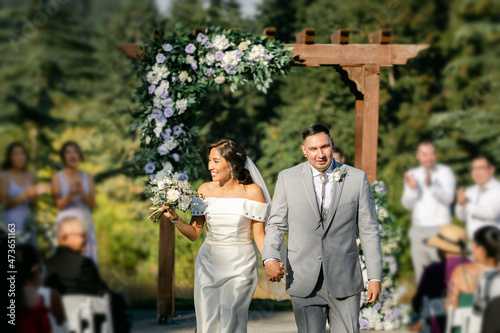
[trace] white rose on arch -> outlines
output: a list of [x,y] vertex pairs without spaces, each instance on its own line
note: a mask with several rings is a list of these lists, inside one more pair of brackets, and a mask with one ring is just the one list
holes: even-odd
[[230,46],[229,40],[223,35],[219,35],[215,36],[212,42],[213,45],[216,50],[222,51],[226,49]]

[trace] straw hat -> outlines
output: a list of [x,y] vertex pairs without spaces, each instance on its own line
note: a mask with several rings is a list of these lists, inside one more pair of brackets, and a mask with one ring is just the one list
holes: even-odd
[[455,253],[461,253],[461,249],[465,248],[466,242],[467,237],[465,229],[451,224],[446,224],[441,227],[439,231],[438,235],[429,238],[426,242],[427,245],[440,249],[446,252]]

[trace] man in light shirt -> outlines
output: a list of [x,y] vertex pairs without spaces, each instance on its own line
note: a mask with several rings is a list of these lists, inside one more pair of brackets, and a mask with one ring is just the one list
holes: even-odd
[[419,167],[409,170],[404,176],[404,190],[402,198],[402,203],[405,208],[412,211],[412,225],[409,231],[409,235],[411,246],[411,253],[414,269],[416,282],[419,283],[424,268],[434,261],[439,261],[438,255],[436,249],[426,245],[425,240],[439,233],[440,226],[451,222],[451,205],[454,199],[455,187],[455,178],[453,172],[450,167],[436,163],[435,145],[429,141],[422,141],[417,148],[416,157],[420,164]]
[[480,228],[489,225],[500,227],[500,182],[495,179],[495,169],[493,160],[489,157],[484,155],[480,155],[472,160],[471,176],[475,184],[465,190],[461,187],[457,192],[457,203],[455,208],[455,212],[458,219],[466,222],[468,237],[471,239],[475,231]]

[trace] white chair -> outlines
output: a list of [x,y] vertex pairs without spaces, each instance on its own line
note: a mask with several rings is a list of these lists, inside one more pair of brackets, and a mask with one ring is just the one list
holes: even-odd
[[481,323],[482,317],[473,313],[473,307],[467,307],[454,309],[450,304],[448,311],[446,330],[446,333],[451,333],[454,327],[455,328],[461,327],[461,333],[479,333],[481,330]]
[[[113,333],[113,327],[111,307],[111,300],[110,295],[106,292],[102,297],[98,296],[78,295],[66,295],[62,297],[63,302],[67,317],[70,332],[79,333],[93,333],[97,332],[106,333]],[[103,323],[96,323],[96,315],[103,315],[105,319]],[[82,324],[86,321],[88,323],[88,327],[84,328]],[[97,324],[100,324],[101,329],[98,331]]]
[[445,305],[446,298],[437,298],[431,299],[424,295],[423,300],[421,316],[423,325],[419,333],[431,333],[431,328],[428,323],[432,318],[441,317],[445,317],[447,314],[445,310]]

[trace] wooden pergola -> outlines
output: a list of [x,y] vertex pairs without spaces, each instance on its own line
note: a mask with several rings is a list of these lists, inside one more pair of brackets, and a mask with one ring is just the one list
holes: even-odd
[[[391,33],[390,29],[383,29],[372,33],[368,36],[369,44],[349,44],[350,29],[342,29],[338,30],[330,36],[331,44],[315,44],[315,28],[306,28],[296,35],[296,44],[286,44],[293,47],[293,65],[311,67],[332,67],[341,74],[341,79],[346,83],[355,96],[355,167],[366,172],[369,182],[376,180],[377,164],[378,129],[379,113],[380,68],[406,64],[407,60],[416,57],[420,51],[430,47],[426,44],[390,44]],[[175,248],[175,227],[168,221],[161,221],[160,226],[158,290],[157,307],[159,323],[171,323],[174,316],[174,270]],[[141,60],[142,51],[139,44],[120,44],[116,47],[132,59]],[[267,28],[261,33],[269,39],[275,39],[276,28]],[[205,28],[196,28],[194,34],[202,32]]]

